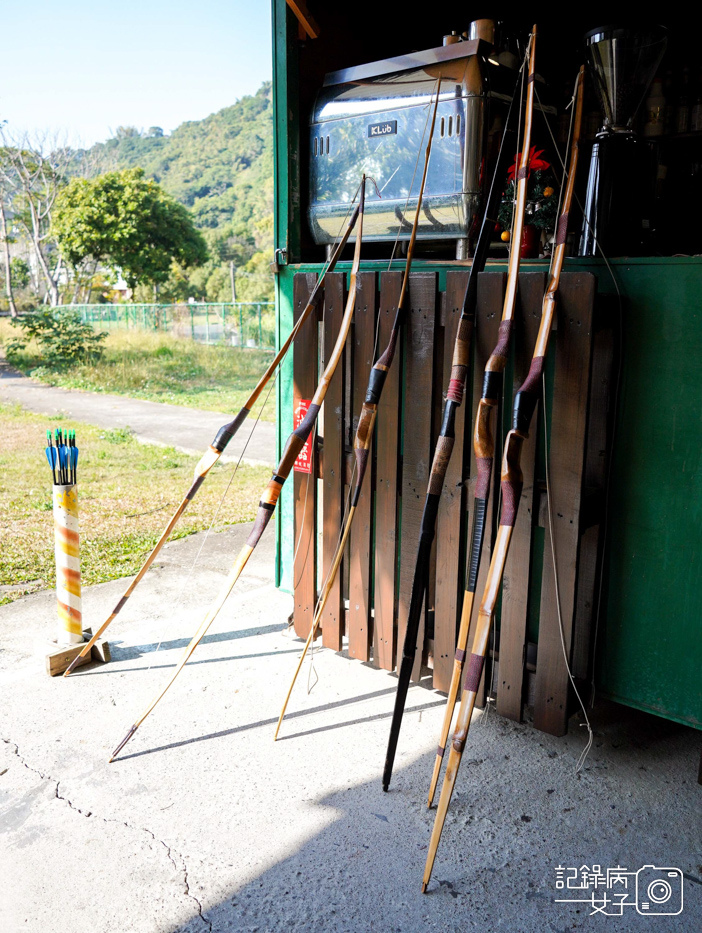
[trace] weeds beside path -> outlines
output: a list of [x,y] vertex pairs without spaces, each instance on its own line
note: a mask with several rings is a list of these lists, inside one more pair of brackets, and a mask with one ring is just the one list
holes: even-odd
[[[207,410],[238,412],[273,356],[272,351],[203,344],[165,334],[125,331],[109,333],[104,345],[104,353],[100,361],[75,364],[68,370],[43,365],[32,343],[25,350],[13,355],[11,361],[14,367],[46,384],[66,388],[110,393]],[[18,335],[6,320],[0,323],[0,336],[4,343]],[[275,421],[275,405],[268,404],[260,415],[264,421]],[[260,401],[252,413],[256,417],[261,406]]]
[[[37,588],[55,585],[51,476],[44,452],[46,429],[58,426],[76,430],[80,452],[79,483],[82,576],[85,586],[136,573],[192,480],[193,470],[198,458],[164,447],[138,443],[127,430],[105,430],[70,419],[32,414],[17,406],[0,404],[3,432],[0,447],[0,513],[2,517],[2,559],[0,566],[0,605]],[[269,478],[270,468],[242,464],[220,509],[216,527],[253,520],[261,489]],[[233,464],[216,466],[181,519],[173,537],[181,537],[209,527],[234,469]]]

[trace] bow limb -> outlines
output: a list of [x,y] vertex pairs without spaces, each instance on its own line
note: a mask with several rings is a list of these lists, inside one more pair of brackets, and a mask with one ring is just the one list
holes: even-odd
[[303,420],[288,438],[280,461],[262,496],[256,520],[247,540],[236,559],[230,572],[218,595],[197,631],[184,651],[174,672],[165,686],[130,729],[109,760],[113,760],[166,693],[219,613],[260,539],[275,510],[284,483],[290,473],[297,458],[312,430],[330,382],[340,359],[352,321],[356,297],[362,238],[363,216],[365,197],[365,176],[363,176],[358,214],[358,228],[346,306],[335,346]]
[[568,177],[557,228],[556,241],[547,288],[543,299],[541,319],[529,373],[516,394],[513,409],[513,426],[506,438],[501,473],[502,506],[499,525],[485,589],[478,613],[478,620],[447,767],[429,847],[422,886],[423,893],[428,885],[466,741],[485,659],[489,635],[506,563],[513,528],[517,517],[522,488],[521,451],[528,432],[539,395],[544,360],[552,327],[559,282],[564,260],[569,211],[571,206],[578,161],[579,143],[582,116],[584,68],[581,68],[577,79],[575,111]]
[[317,303],[326,274],[333,270],[358,219],[359,211],[358,205],[354,210],[341,238],[335,249],[327,267],[316,283],[305,308],[287,338],[237,415],[233,420],[220,428],[214,440],[195,467],[193,482],[182,501],[173,514],[157,542],[134,578],[129,584],[110,614],[70,664],[63,676],[68,676],[93,647],[122,609],[136,587],[143,578],[168,538],[184,511],[203,483],[208,473],[220,458],[224,450],[249,415],[256,401],[284,358],[302,326]]
[[476,479],[466,580],[452,673],[428,797],[428,807],[432,806],[459,689],[465,656],[484,537],[493,466],[495,446],[493,430],[493,419],[502,395],[504,369],[507,361],[511,339],[520,265],[520,250],[527,190],[534,98],[536,27],[534,25],[531,38],[524,133],[517,179],[517,186],[507,283],[497,343],[486,364],[483,385],[476,415],[473,441],[476,465]]
[[[518,78],[507,120],[469,280],[457,334],[442,425],[433,460],[428,490],[423,513],[396,696],[382,781],[384,790],[388,790],[417,647],[417,638],[428,580],[427,569],[435,534],[441,491],[455,441],[455,417],[463,399],[468,368],[477,293],[477,275],[484,267],[494,227],[494,217],[501,194],[507,160],[510,156],[511,122],[520,111],[514,102],[519,86]],[[516,286],[521,251],[513,246],[510,256],[509,276],[500,328],[500,341],[487,362],[496,372],[490,378],[490,391],[496,395],[496,407],[507,352],[516,296]],[[514,226],[520,241],[525,203],[533,109],[535,62],[535,26],[531,39],[525,120]],[[470,608],[464,603],[452,678],[453,700],[449,694],[432,781],[435,787],[454,708],[470,621]],[[490,443],[490,452],[477,461],[487,472],[487,489],[489,484],[494,448],[490,426],[490,408],[479,408],[478,419],[482,419],[485,444]],[[488,495],[484,492],[482,509],[474,510],[474,533],[476,517],[482,515],[480,526],[481,536]],[[433,788],[428,799],[433,800]]]
[[333,558],[327,579],[319,599],[311,628],[283,704],[274,735],[276,741],[291,694],[308,650],[314,639],[337,574],[353,521],[369,459],[377,411],[386,379],[395,355],[400,329],[406,315],[406,299],[420,213],[426,181],[440,94],[441,78],[438,79],[437,87],[416,210],[409,242],[405,267],[397,309],[387,346],[372,368],[365,398],[360,415],[354,442],[356,461],[356,483],[351,495],[349,509],[342,535]]

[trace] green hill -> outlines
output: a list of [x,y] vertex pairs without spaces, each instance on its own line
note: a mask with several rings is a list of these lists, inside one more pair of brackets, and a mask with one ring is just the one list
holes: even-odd
[[256,94],[248,96],[202,120],[185,122],[166,137],[157,126],[144,132],[132,127],[119,127],[113,139],[95,145],[84,154],[92,173],[140,166],[169,193],[188,208],[207,241],[211,257],[206,266],[191,273],[175,274],[163,299],[193,297],[215,301],[231,300],[229,264],[232,260],[237,268],[237,296],[241,301],[272,296],[272,279],[268,270],[272,257],[273,215],[273,132],[270,82],[265,82]]

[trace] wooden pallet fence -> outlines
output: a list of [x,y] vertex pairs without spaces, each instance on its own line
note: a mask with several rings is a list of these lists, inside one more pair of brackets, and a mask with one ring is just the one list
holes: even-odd
[[[340,651],[346,635],[349,656],[394,671],[404,638],[421,516],[457,326],[467,282],[466,270],[448,270],[441,291],[437,272],[414,272],[410,280],[408,312],[399,350],[379,407],[372,456],[351,536],[344,574],[340,574],[322,619],[323,645]],[[589,503],[601,500],[606,444],[606,394],[612,362],[612,344],[605,327],[600,337],[594,326],[596,279],[588,273],[563,273],[550,372],[552,387],[549,394],[550,473],[560,596],[566,644],[581,677],[586,677],[599,545],[599,517]],[[336,549],[352,475],[354,433],[374,355],[387,341],[400,294],[401,272],[361,272],[353,330],[324,405],[319,437],[309,452],[310,473],[295,471],[294,625],[298,636],[307,637],[316,599]],[[486,667],[501,715],[520,720],[527,697],[532,696],[537,727],[558,735],[564,731],[570,709],[568,681],[562,654],[549,533],[546,526],[544,458],[539,448],[542,411],[522,455],[524,482],[521,507],[505,574],[497,639]],[[430,676],[433,687],[444,692],[448,688],[463,594],[467,537],[472,518],[475,469],[472,447],[473,416],[487,359],[496,341],[506,280],[502,272],[486,272],[480,275],[471,370],[466,401],[457,420],[454,452],[442,494],[434,553],[427,571],[430,584],[420,630],[414,679]],[[294,404],[308,400],[338,332],[346,291],[346,274],[334,273],[327,277],[321,314],[311,316],[294,350]],[[515,345],[506,376],[505,395],[508,405],[527,371],[540,318],[546,274],[542,271],[521,273]],[[477,591],[481,595],[499,512],[499,478],[493,487]],[[299,314],[316,278],[299,272],[294,285],[295,314]],[[529,642],[529,630],[538,627],[538,647]],[[502,429],[497,430],[497,449],[501,453]],[[317,548],[321,548],[321,570],[317,572]],[[538,605],[538,621],[528,613]],[[545,545],[536,547],[538,529]]]

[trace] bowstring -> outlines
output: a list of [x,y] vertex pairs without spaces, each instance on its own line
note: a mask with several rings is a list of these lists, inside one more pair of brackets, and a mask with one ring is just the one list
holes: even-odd
[[[588,740],[576,764],[575,773],[578,774],[582,769],[592,747],[594,736],[585,705],[575,683],[567,651],[561,603],[557,560],[553,526],[550,474],[550,450],[548,424],[548,412],[546,400],[546,384],[545,372],[542,376],[542,401],[547,509],[549,528],[550,547],[554,578],[554,584],[559,635],[563,657],[569,679],[584,717],[585,722],[581,724],[587,728]],[[566,185],[567,169],[565,160],[562,156],[540,100],[535,82],[534,87],[535,95],[546,124],[557,158],[561,166],[562,171],[558,205],[556,217],[560,217]],[[569,151],[574,125],[576,89],[566,109],[571,111],[566,151]],[[555,247],[551,255],[551,268],[555,254]]]
[[593,745],[594,735],[585,705],[577,688],[568,658],[561,605],[555,542],[554,538],[550,475],[549,439],[547,409],[546,404],[546,375],[542,372],[542,401],[546,488],[547,509],[551,556],[554,576],[554,583],[559,633],[562,651],[569,680],[579,703],[585,722],[580,724],[586,726],[588,733],[588,741],[581,753],[575,768],[575,775],[581,771]]
[[[611,278],[619,303],[619,326],[620,348],[613,402],[614,411],[610,444],[610,451],[605,486],[605,498],[603,524],[603,545],[601,550],[598,591],[593,640],[593,662],[591,678],[590,708],[594,707],[595,691],[595,663],[603,589],[605,553],[609,523],[611,476],[617,423],[616,419],[622,371],[623,321],[623,300],[618,281],[608,258],[602,249],[599,239],[595,239],[596,248],[604,262]],[[543,399],[547,504],[551,550],[560,640],[567,673],[585,720],[582,724],[588,729],[588,741],[576,765],[575,774],[580,772],[591,749],[594,736],[585,705],[574,681],[566,647],[560,599],[555,542],[553,534],[550,486],[550,468],[545,387],[545,374],[543,374]],[[542,108],[545,122],[558,159],[564,165],[561,155],[550,125]],[[578,195],[574,191],[574,198],[583,215],[584,221],[592,233],[592,227]],[[567,107],[572,108],[571,127],[573,122],[575,93]],[[536,99],[541,103],[535,86]]]
[[[618,281],[610,261],[602,249],[599,238],[595,238],[596,248],[610,275],[617,297],[619,312],[618,318],[619,342],[619,350],[612,406],[613,411],[610,444],[610,454],[607,467],[605,485],[605,499],[603,511],[603,542],[600,555],[599,578],[592,653],[593,660],[590,685],[590,708],[593,708],[596,694],[595,670],[604,581],[605,552],[607,548],[610,523],[611,487],[611,479],[614,459],[613,454],[616,440],[618,423],[617,418],[623,366],[623,298]],[[592,226],[579,197],[575,192],[574,197],[583,215],[584,220],[590,232],[594,233]],[[553,140],[553,135],[547,122],[546,124]]]
[[[277,370],[268,389],[266,396],[240,454],[222,495],[219,500],[212,519],[201,542],[195,557],[190,567],[176,599],[169,609],[169,619],[172,618],[175,609],[179,608],[182,603],[185,592],[203,550],[223,505],[225,499],[241,465],[244,455],[274,387],[277,381],[279,369]],[[165,637],[165,631],[160,638],[147,671],[150,671],[155,660],[155,656],[159,651]]]

